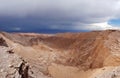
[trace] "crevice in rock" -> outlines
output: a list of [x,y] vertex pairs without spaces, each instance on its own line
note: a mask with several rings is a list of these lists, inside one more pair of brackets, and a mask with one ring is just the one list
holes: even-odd
[[9,54],[14,54],[14,53],[13,49],[11,49],[7,51]]
[[29,65],[24,61],[20,64],[19,69],[18,71],[21,76],[21,78],[29,78],[29,74],[28,73],[29,69]]

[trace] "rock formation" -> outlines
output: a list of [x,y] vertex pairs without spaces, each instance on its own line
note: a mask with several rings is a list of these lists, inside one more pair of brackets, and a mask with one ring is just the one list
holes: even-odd
[[49,34],[44,34],[24,33],[11,33],[1,32],[0,35],[0,78],[120,78],[120,31],[118,30],[106,30],[104,31],[95,31],[89,32],[73,33],[69,33]]

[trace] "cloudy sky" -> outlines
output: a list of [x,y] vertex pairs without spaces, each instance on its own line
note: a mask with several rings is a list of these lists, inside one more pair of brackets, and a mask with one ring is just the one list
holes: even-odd
[[70,32],[87,31],[96,30],[115,29],[120,29],[120,0],[0,0],[0,31],[19,32],[39,32],[46,33],[65,32]]

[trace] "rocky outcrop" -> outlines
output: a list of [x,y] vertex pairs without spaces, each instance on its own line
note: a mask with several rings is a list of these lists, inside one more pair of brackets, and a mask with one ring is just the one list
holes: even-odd
[[15,78],[13,77],[18,78],[20,78],[20,76],[18,72],[19,66],[22,61],[19,56],[13,54],[9,54],[7,51],[9,50],[9,48],[2,46],[0,46],[0,78]]
[[8,46],[5,40],[1,37],[0,40],[0,46],[4,46],[8,47]]
[[25,61],[23,60],[25,59],[23,59],[19,56],[15,54],[10,52],[10,53],[7,51],[11,51],[11,48],[3,46],[0,46],[0,78],[49,78],[45,76],[41,73],[43,72],[36,73],[36,70],[38,70],[33,68]]

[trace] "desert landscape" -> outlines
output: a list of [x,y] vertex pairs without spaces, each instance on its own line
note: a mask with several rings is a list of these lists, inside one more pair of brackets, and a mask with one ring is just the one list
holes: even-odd
[[0,0],[0,78],[120,78],[120,0]]
[[48,34],[28,33],[14,33],[0,32],[0,78],[120,78],[120,31],[118,30],[103,30],[99,31],[84,32],[76,33],[66,33]]

